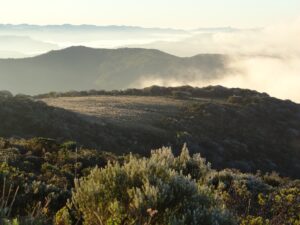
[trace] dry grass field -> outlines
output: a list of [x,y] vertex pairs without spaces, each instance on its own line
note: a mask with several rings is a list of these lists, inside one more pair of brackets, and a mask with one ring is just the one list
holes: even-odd
[[152,124],[160,120],[165,116],[172,116],[177,114],[182,106],[188,104],[191,100],[188,101],[165,97],[132,96],[131,96],[91,96],[87,97],[70,97],[46,98],[41,100],[49,104],[47,105],[63,108],[80,114],[86,118],[93,121],[102,123],[109,122],[119,124],[125,123],[129,125]]

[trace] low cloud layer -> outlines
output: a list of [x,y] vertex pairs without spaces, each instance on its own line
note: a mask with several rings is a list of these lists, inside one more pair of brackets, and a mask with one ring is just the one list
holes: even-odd
[[203,82],[196,79],[192,81],[155,79],[157,80],[145,79],[140,81],[141,85],[146,86],[152,84],[169,85],[171,86],[185,84],[200,86],[214,84],[218,84],[230,87],[237,87],[254,89],[262,92],[266,92],[276,97],[284,99],[290,99],[300,103],[300,47],[299,43],[300,31],[300,19],[296,20],[290,21],[265,28],[249,30],[242,30],[226,32],[218,32],[212,33],[204,32],[200,32],[187,39],[177,42],[157,42],[143,47],[153,48],[157,48],[175,55],[185,56],[189,56],[202,53],[218,53],[230,55],[232,59],[230,67],[232,68],[231,73],[220,79],[207,82]]
[[241,58],[232,65],[239,68],[241,72],[236,74],[232,74],[222,79],[213,81],[212,84],[218,83],[228,87],[234,87],[249,88],[257,90],[262,92],[266,92],[276,97],[284,99],[292,99],[293,101],[300,102],[300,95],[299,91],[300,87],[300,57],[295,57],[283,58],[254,56],[254,57]]

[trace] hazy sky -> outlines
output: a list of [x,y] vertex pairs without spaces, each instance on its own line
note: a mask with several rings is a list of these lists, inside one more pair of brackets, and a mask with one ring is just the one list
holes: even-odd
[[65,23],[80,24],[87,24],[108,25],[112,24],[123,25],[135,25],[149,27],[164,27],[187,28],[227,26],[240,27],[260,27],[267,26],[271,24],[292,19],[300,15],[300,0],[50,0],[0,0],[0,23],[10,23],[17,24],[21,23],[42,24],[61,24]]

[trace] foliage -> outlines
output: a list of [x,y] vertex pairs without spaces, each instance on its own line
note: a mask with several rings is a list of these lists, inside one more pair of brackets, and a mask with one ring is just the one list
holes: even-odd
[[300,225],[300,183],[296,184],[292,184],[291,186],[283,187],[271,193],[265,195],[261,195],[259,201],[261,207],[261,211],[265,218],[269,218],[270,224],[275,225],[285,224]]
[[205,177],[209,171],[209,167],[205,164],[202,158],[197,155],[190,157],[186,148],[184,148],[180,156],[175,158],[170,148],[163,148],[152,152],[150,159],[131,156],[122,166],[118,163],[109,163],[105,168],[99,169],[94,169],[89,176],[76,181],[72,197],[72,202],[76,210],[82,214],[84,224],[94,225],[109,224],[185,224],[204,224],[235,224],[233,218],[223,209],[218,207],[212,193],[207,189],[199,188],[192,177],[197,179]]
[[55,216],[55,219],[54,224],[57,225],[71,225],[72,223],[71,218],[70,220],[70,215],[68,210],[67,207],[64,207],[58,211]]
[[176,157],[168,147],[152,151],[151,156],[147,158],[132,154],[122,157],[118,157],[110,153],[83,148],[73,148],[78,144],[73,142],[62,143],[52,139],[43,138],[23,139],[1,139],[0,140],[0,186],[1,194],[0,201],[1,223],[11,225],[54,224],[58,225],[85,224],[100,224],[100,220],[105,224],[207,224],[222,224],[285,225],[299,225],[300,197],[300,181],[283,178],[276,173],[242,173],[238,170],[228,169],[219,171],[212,169],[210,164],[198,154],[190,155],[186,145]]
[[[2,205],[13,206],[10,210],[11,214],[5,216],[13,217],[18,216],[22,217],[31,215],[35,218],[40,216],[40,214],[46,215],[47,217],[52,216],[63,206],[71,195],[71,189],[74,183],[75,175],[82,176],[89,173],[90,169],[96,166],[104,166],[108,160],[116,160],[116,157],[108,153],[82,148],[76,152],[66,149],[65,146],[70,144],[59,143],[52,139],[36,138],[27,140],[19,139],[9,139],[11,140],[2,139],[2,150],[0,146],[0,150],[0,186],[0,190],[5,190],[3,201],[8,203]],[[18,187],[18,192],[14,200],[14,204],[10,204],[13,198]],[[2,181],[6,181],[6,186]]]
[[180,97],[211,98],[228,98],[228,101],[231,101],[231,99],[247,97],[265,97],[269,96],[265,93],[260,93],[256,91],[246,89],[234,88],[227,88],[220,86],[213,86],[201,87],[203,88],[188,86],[168,87],[158,86],[154,85],[154,86],[147,87],[142,89],[135,89],[115,90],[111,91],[101,90],[75,91],[63,92],[53,92],[41,94],[34,97],[38,99],[45,98],[70,97],[75,97],[105,95],[109,95],[120,96],[124,95],[126,96],[130,95],[137,96],[172,96],[182,98]]
[[228,209],[240,217],[240,224],[267,225],[281,225],[285,224],[290,225],[298,225],[300,222],[300,184],[299,180],[291,181],[285,177],[285,179],[281,178],[275,173],[262,176],[259,174],[254,175],[250,174],[244,174],[234,171],[226,170],[219,172],[214,172],[208,182],[213,185],[213,187],[218,195],[223,201]]

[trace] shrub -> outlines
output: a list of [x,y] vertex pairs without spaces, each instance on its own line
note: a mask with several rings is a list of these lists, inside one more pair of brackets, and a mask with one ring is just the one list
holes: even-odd
[[198,178],[204,175],[209,169],[204,160],[197,155],[191,158],[187,150],[184,146],[182,153],[178,158],[174,156],[169,148],[163,148],[152,152],[150,159],[138,158],[131,155],[128,161],[121,165],[118,163],[109,163],[106,167],[101,169],[95,168],[88,177],[76,180],[72,198],[73,205],[77,212],[81,214],[85,225],[92,225],[113,224],[168,224],[175,225],[179,224],[192,225],[201,224],[205,225],[214,224],[235,224],[233,218],[223,209],[217,206],[217,202],[208,188],[197,184],[191,177]]
[[57,225],[71,225],[72,223],[71,218],[70,220],[70,215],[68,210],[67,207],[64,207],[56,213],[54,224]]
[[264,217],[269,218],[271,225],[279,225],[283,224],[300,225],[300,190],[299,186],[295,185],[290,187],[283,187],[269,194],[260,196],[260,201],[261,213]]
[[267,220],[262,217],[247,216],[246,218],[242,219],[241,223],[239,224],[244,225],[267,225],[271,224],[269,222],[269,220]]
[[251,214],[256,214],[259,207],[257,200],[260,193],[268,193],[272,188],[267,184],[258,176],[250,174],[239,173],[238,171],[233,171],[228,169],[218,172],[212,173],[208,180],[208,184],[212,185],[220,197],[224,202],[229,209],[233,212],[240,216],[246,216],[250,213]]

